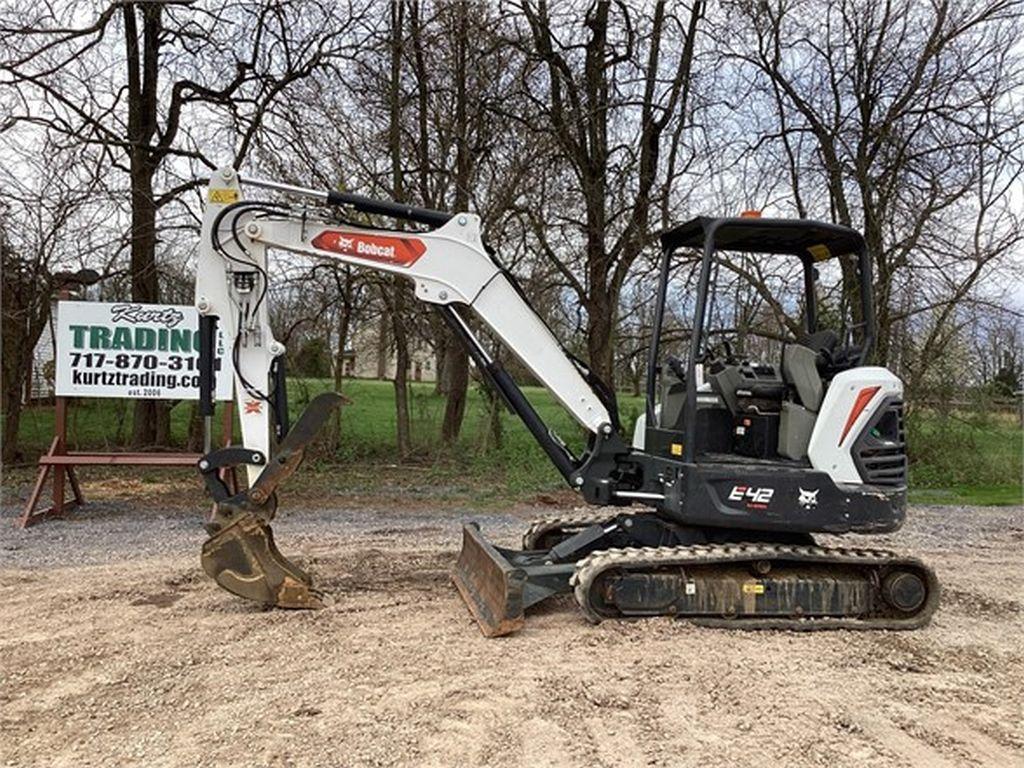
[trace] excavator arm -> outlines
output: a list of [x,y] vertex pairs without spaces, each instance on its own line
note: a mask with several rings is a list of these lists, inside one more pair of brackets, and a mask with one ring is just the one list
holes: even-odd
[[[345,401],[334,393],[316,397],[290,431],[285,393],[284,345],[274,338],[269,319],[271,280],[268,251],[287,251],[319,261],[333,261],[407,277],[418,300],[437,306],[484,375],[521,419],[568,482],[593,500],[617,503],[602,481],[590,488],[594,460],[608,455],[610,444],[620,453],[626,451],[614,430],[610,399],[598,395],[583,369],[568,355],[481,240],[479,217],[468,213],[449,214],[336,192],[323,192],[239,177],[233,168],[224,168],[211,175],[202,226],[196,284],[196,304],[200,317],[201,411],[209,427],[213,413],[213,371],[218,364],[232,366],[243,447],[208,451],[199,467],[216,503],[202,557],[204,569],[225,589],[262,603],[288,607],[317,607],[321,603],[307,576],[277,551],[269,525],[277,506],[275,487],[298,468],[304,451],[332,410]],[[510,353],[514,354],[591,435],[591,448],[578,458],[546,426],[504,368],[491,357],[454,306],[469,308]],[[429,226],[430,230],[379,229],[342,216],[348,210]],[[233,495],[221,479],[223,468],[241,464],[246,470],[249,488]],[[276,191],[277,200],[246,200],[242,185]],[[226,348],[218,361],[213,344],[219,324]]]

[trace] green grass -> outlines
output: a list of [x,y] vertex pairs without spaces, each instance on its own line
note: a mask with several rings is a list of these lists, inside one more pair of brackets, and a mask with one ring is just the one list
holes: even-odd
[[[503,411],[501,417],[503,439],[500,447],[493,443],[488,425],[488,402],[479,388],[471,387],[462,434],[456,446],[444,450],[438,441],[445,402],[430,383],[411,384],[412,454],[400,463],[396,454],[394,398],[392,382],[345,380],[343,391],[353,402],[342,410],[341,437],[335,448],[320,440],[309,460],[327,475],[352,475],[367,490],[382,476],[373,469],[401,463],[415,484],[432,485],[455,492],[473,490],[484,500],[551,492],[565,487],[561,477],[516,417]],[[1021,504],[1024,438],[1015,416],[984,413],[939,415],[918,409],[907,419],[911,461],[911,500],[923,503]],[[73,449],[117,450],[131,433],[131,402],[93,399],[76,402],[70,410],[69,443]],[[583,446],[584,434],[570,416],[541,388],[525,386],[524,391],[545,422],[576,451]],[[29,459],[45,451],[53,435],[53,407],[29,408],[22,416],[21,446]],[[290,380],[289,391],[293,419],[313,396],[332,387],[326,379]],[[181,403],[172,410],[172,436],[175,444],[184,446],[191,403]],[[642,398],[619,396],[622,423],[630,427],[643,408]],[[347,469],[330,470],[341,464]]]
[[1012,506],[1024,504],[1024,487],[1017,485],[968,486],[961,485],[945,488],[911,488],[910,501],[915,504],[930,504],[941,505],[960,504],[982,506]]
[[1023,503],[1022,475],[1024,471],[1024,435],[1015,414],[990,412],[980,408],[970,413],[952,412],[942,414],[919,409],[911,411],[907,423],[909,448],[911,500],[924,503],[958,503],[1008,505]]
[[[504,410],[501,415],[503,443],[494,445],[488,424],[488,401],[478,387],[471,386],[461,435],[457,445],[443,450],[439,439],[445,399],[435,393],[433,383],[411,384],[412,453],[405,461],[426,483],[477,484],[485,494],[491,490],[504,496],[564,489],[564,481],[518,419]],[[321,440],[308,457],[314,465],[376,465],[397,463],[394,391],[391,381],[345,380],[342,391],[353,402],[342,409],[341,438],[338,448],[331,448]],[[75,402],[69,412],[69,448],[76,449],[116,450],[131,433],[131,405],[130,401],[90,399]],[[522,388],[545,422],[576,450],[582,449],[585,439],[583,431],[546,390],[538,387]],[[23,412],[20,442],[23,452],[31,458],[45,451],[52,438],[54,407],[35,407]],[[298,379],[289,381],[289,398],[293,420],[314,396],[333,387],[328,379]],[[171,434],[175,445],[185,445],[191,403],[180,403],[171,411]],[[631,424],[643,407],[641,398],[622,397],[619,404],[624,423]]]

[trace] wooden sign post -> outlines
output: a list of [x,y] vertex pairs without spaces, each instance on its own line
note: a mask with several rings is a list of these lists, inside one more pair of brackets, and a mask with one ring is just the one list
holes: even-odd
[[[67,452],[67,422],[68,398],[59,396],[56,400],[55,423],[55,436],[47,453],[40,457],[38,463],[39,469],[35,485],[22,514],[15,522],[18,527],[25,528],[50,517],[63,517],[68,512],[85,503],[75,468],[81,466],[135,465],[140,466],[196,466],[202,454],[179,452],[121,452],[115,453]],[[233,425],[233,402],[224,403],[223,422],[223,443],[225,447],[231,444]],[[52,473],[52,504],[44,509],[37,509],[48,478]],[[232,473],[227,479],[230,487],[236,487],[237,483]],[[72,498],[66,500],[66,485],[70,486]]]

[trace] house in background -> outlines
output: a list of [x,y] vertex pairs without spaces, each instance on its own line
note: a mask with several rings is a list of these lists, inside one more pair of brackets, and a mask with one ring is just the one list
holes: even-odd
[[51,401],[55,395],[54,387],[55,373],[55,335],[53,323],[54,314],[57,310],[55,302],[51,316],[33,351],[31,367],[23,395],[23,403],[27,404],[38,403],[42,401]]
[[[389,323],[384,322],[362,323],[353,330],[349,346],[344,355],[344,373],[346,377],[389,380],[394,379],[397,362]],[[408,374],[412,381],[436,382],[436,362],[434,349],[423,339],[418,336],[410,336],[410,360]]]

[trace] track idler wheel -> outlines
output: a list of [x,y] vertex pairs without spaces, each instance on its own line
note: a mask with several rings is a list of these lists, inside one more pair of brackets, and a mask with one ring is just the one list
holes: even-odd
[[927,587],[924,581],[918,574],[907,571],[897,570],[887,575],[882,583],[882,596],[888,604],[900,611],[908,614],[917,611],[925,601],[927,594]]
[[273,607],[302,609],[317,609],[325,607],[319,595],[311,586],[311,578],[280,553],[275,544],[271,527],[253,514],[245,514],[207,540],[202,547],[201,561],[204,571],[223,588],[238,596]]

